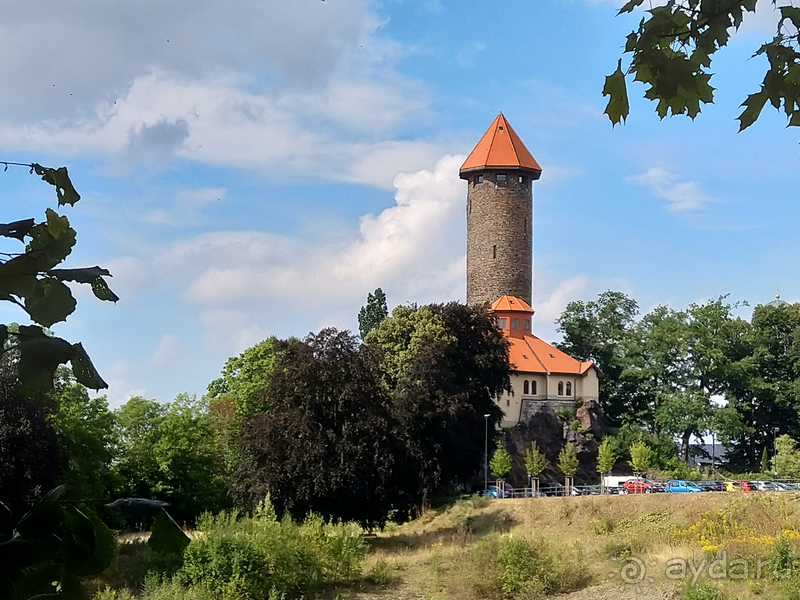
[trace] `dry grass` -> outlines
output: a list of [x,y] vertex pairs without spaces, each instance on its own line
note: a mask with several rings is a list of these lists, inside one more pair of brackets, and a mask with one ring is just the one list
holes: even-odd
[[[673,597],[682,584],[666,577],[666,567],[669,560],[683,559],[690,566],[707,565],[724,555],[728,561],[738,557],[754,562],[771,555],[776,539],[787,539],[793,552],[800,554],[800,496],[793,494],[746,494],[712,493],[682,496],[658,495],[525,499],[484,502],[465,501],[437,511],[429,511],[419,519],[371,539],[372,550],[365,566],[365,573],[380,563],[390,576],[381,586],[366,587],[359,592],[339,590],[341,598],[372,598],[477,600],[492,597],[475,579],[484,575],[475,557],[480,555],[480,542],[493,534],[508,534],[532,540],[533,546],[545,545],[554,569],[562,568],[562,578],[576,568],[574,560],[580,560],[588,575],[588,589],[568,597],[591,599],[609,586],[631,588],[638,597],[650,590],[658,597]],[[724,587],[741,598],[768,598],[777,584],[769,579],[749,577],[742,581],[724,581]],[[646,576],[638,585],[644,588],[636,592],[637,584],[627,585],[620,578],[620,569],[634,558],[646,565]],[[565,591],[587,583],[582,579],[566,583]],[[537,598],[535,590],[522,595],[512,594],[508,597]],[[697,580],[705,578],[706,570]]]

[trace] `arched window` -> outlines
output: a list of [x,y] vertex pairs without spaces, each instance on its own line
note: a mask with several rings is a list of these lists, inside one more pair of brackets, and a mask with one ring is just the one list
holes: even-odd
[[531,385],[531,393],[532,395],[536,395],[537,393],[537,382],[536,380],[532,380]]
[[572,384],[571,382],[567,382],[566,385],[566,394],[567,396],[571,396],[572,394]]
[[529,394],[529,382],[528,380],[524,380],[523,389],[523,394]]
[[558,382],[557,390],[557,394],[560,396],[564,395],[564,384],[563,380]]

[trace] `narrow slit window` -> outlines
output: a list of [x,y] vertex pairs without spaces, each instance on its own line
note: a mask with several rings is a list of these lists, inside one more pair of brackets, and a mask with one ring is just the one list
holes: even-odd
[[572,384],[571,382],[567,382],[566,385],[566,396],[571,396],[572,394]]
[[496,259],[497,252],[496,249],[496,245],[493,245],[493,252],[492,250],[493,259]]
[[526,183],[526,179],[525,176],[521,175],[518,178],[518,182],[523,184]]
[[563,381],[559,381],[557,387],[557,393],[560,397],[564,395],[564,383]]

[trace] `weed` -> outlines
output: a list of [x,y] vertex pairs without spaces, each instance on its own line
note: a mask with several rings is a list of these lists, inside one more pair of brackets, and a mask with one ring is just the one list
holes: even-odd
[[684,587],[681,596],[681,600],[725,600],[729,597],[721,588],[721,586],[705,582],[696,586],[688,585]]
[[385,586],[391,583],[392,578],[389,565],[386,560],[381,558],[373,566],[369,571],[367,575],[367,580],[371,583],[378,586]]
[[600,535],[605,535],[613,533],[615,524],[613,520],[609,516],[605,516],[600,518],[592,519],[591,526],[595,534]]

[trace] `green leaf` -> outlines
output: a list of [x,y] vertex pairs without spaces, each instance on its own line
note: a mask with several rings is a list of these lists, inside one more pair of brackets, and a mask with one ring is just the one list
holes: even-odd
[[622,14],[631,12],[640,5],[644,3],[644,0],[630,0],[621,7],[617,14],[617,16]]
[[42,166],[34,162],[31,166],[32,170],[44,180],[54,186],[56,189],[59,207],[65,204],[73,205],[80,200],[80,196],[75,189],[69,177],[67,167],[62,167],[55,169]]
[[72,281],[91,284],[92,290],[95,296],[100,300],[116,302],[119,298],[108,286],[103,276],[112,276],[107,269],[96,266],[95,267],[72,269],[52,269],[48,271],[48,275],[55,277],[63,281]]
[[66,506],[66,521],[71,537],[77,546],[91,555],[95,551],[96,542],[93,521],[73,505]]
[[108,384],[104,381],[94,366],[90,358],[80,342],[71,345],[72,354],[70,358],[73,373],[77,381],[88,388],[96,390],[108,388]]
[[94,516],[88,519],[92,531],[93,547],[90,552],[80,555],[76,552],[76,556],[80,556],[80,560],[65,560],[66,565],[70,568],[74,575],[83,577],[100,574],[110,566],[116,553],[116,544],[113,533],[98,517]]
[[791,21],[792,25],[796,28],[800,29],[800,8],[792,6],[780,6],[781,18],[781,23],[785,20]]
[[51,209],[45,210],[46,222],[39,224],[32,228],[31,233],[32,238],[26,249],[26,253],[35,258],[37,271],[45,271],[53,268],[63,261],[71,252],[76,242],[76,232],[71,227],[68,219],[64,216],[60,216]]
[[763,90],[757,93],[748,95],[747,99],[740,105],[746,108],[737,118],[740,122],[739,132],[740,132],[752,125],[758,118],[768,98],[766,93]]
[[182,554],[183,551],[190,542],[190,540],[168,513],[162,508],[156,516],[151,529],[151,535],[148,541],[148,545],[155,551],[161,554]]
[[36,280],[30,294],[26,296],[24,304],[26,311],[33,321],[45,327],[49,327],[58,322],[63,321],[75,310],[77,304],[68,286],[52,276]]
[[14,238],[23,241],[25,236],[29,234],[30,231],[35,224],[35,221],[33,218],[27,219],[5,224],[0,224],[0,236]]
[[624,73],[622,71],[620,58],[616,71],[605,78],[605,84],[602,92],[603,96],[609,96],[609,100],[605,111],[612,123],[612,127],[621,122],[625,121],[629,113],[629,104]]

